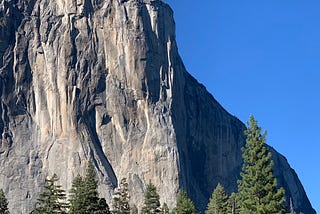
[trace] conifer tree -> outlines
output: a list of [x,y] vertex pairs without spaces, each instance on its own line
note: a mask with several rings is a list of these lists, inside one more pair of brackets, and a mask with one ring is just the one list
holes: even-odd
[[165,203],[162,205],[161,212],[161,214],[169,214],[170,213],[168,205]]
[[0,189],[0,213],[3,214],[9,214],[8,206],[8,202],[5,196],[3,189]]
[[70,196],[69,200],[70,204],[70,208],[69,213],[72,214],[79,213],[81,214],[81,210],[85,210],[85,205],[84,201],[85,201],[84,182],[82,177],[78,174],[74,179],[72,183],[72,186],[70,192]]
[[127,184],[126,178],[123,178],[120,183],[118,188],[117,188],[113,197],[113,208],[112,213],[117,214],[129,214],[130,212],[130,208],[129,201],[130,199],[128,191],[128,182]]
[[66,201],[66,196],[65,192],[61,187],[61,186],[56,184],[56,183],[59,179],[57,175],[55,174],[50,178],[45,180],[45,182],[44,191],[40,194],[36,204],[36,208],[34,209],[33,213],[38,214],[63,214],[67,213],[68,204],[64,201]]
[[99,194],[97,190],[98,186],[96,179],[96,173],[92,161],[89,161],[85,177],[83,178],[79,175],[73,180],[72,187],[70,193],[70,208],[69,213],[74,214],[106,214],[110,213],[109,207],[104,198],[99,198]]
[[188,197],[187,192],[182,189],[181,189],[178,194],[177,200],[177,204],[175,208],[172,211],[173,214],[194,214],[196,213],[196,209],[194,204],[192,200]]
[[238,198],[236,193],[232,193],[230,197],[229,198],[229,212],[232,214],[237,214],[238,212]]
[[242,179],[238,183],[239,210],[240,214],[249,214],[253,213],[256,214],[283,213],[284,209],[283,204],[285,200],[284,195],[284,188],[277,189],[277,181],[273,173],[273,162],[271,159],[271,154],[265,145],[266,139],[266,132],[261,135],[261,127],[257,126],[257,121],[251,115],[247,130],[245,131],[246,139],[246,146],[242,149],[243,153],[243,161],[244,161],[241,174]]
[[149,183],[146,190],[145,195],[144,207],[142,209],[142,214],[147,214],[160,213],[161,211],[159,198],[159,194],[158,194],[155,186],[150,182]]
[[98,202],[96,209],[91,213],[98,214],[109,214],[111,213],[109,209],[109,207],[105,199],[106,198],[100,198],[99,197]]
[[96,178],[97,177],[96,172],[94,168],[93,162],[90,160],[87,167],[86,172],[86,174],[84,178],[84,186],[83,184],[85,196],[84,199],[84,203],[86,206],[85,210],[88,212],[91,211],[96,211],[99,199],[99,194],[97,190],[98,186]]
[[226,193],[223,187],[219,182],[218,184],[214,190],[211,197],[208,205],[205,214],[225,214],[228,212],[229,204],[229,198]]

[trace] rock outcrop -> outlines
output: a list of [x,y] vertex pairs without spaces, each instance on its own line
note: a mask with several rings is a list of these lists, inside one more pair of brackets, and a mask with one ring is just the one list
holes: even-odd
[[[60,176],[61,185],[66,189],[70,189],[72,179],[84,170],[89,158],[93,158],[99,177],[101,195],[110,201],[113,189],[117,186],[119,178],[127,177],[133,202],[141,206],[146,183],[150,181],[157,185],[162,201],[173,207],[178,188],[185,188],[200,209],[204,208],[215,185],[220,182],[225,186],[228,192],[234,191],[241,167],[241,149],[245,141],[243,134],[245,127],[239,120],[226,112],[204,87],[188,74],[179,56],[175,39],[175,25],[170,7],[160,0],[0,0],[0,131],[1,135],[0,148],[0,187],[7,193],[10,208],[13,213],[27,213],[31,211],[46,176],[56,173]],[[275,162],[275,171],[281,185],[285,187],[287,196],[292,198],[297,210],[306,213],[315,213],[296,174],[290,167],[284,157],[272,149]]]

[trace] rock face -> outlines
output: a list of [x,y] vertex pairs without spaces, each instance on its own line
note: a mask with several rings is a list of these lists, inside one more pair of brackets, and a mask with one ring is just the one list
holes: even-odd
[[[89,158],[93,158],[99,177],[101,195],[110,201],[113,190],[121,178],[126,177],[128,180],[133,203],[141,206],[146,183],[150,181],[157,186],[162,202],[166,202],[170,207],[174,206],[175,197],[179,188],[185,188],[200,209],[204,209],[212,190],[218,182],[222,183],[229,193],[235,190],[241,167],[241,149],[245,141],[243,134],[245,127],[240,121],[226,112],[212,96],[186,70],[179,56],[175,39],[175,26],[170,7],[160,0],[0,0],[0,131],[1,135],[0,148],[0,188],[4,189],[8,197],[10,209],[14,213],[27,213],[31,211],[46,176],[56,173],[60,176],[61,185],[68,190],[74,177],[79,173],[83,173]],[[297,210],[306,213],[315,213],[296,174],[290,167],[284,157],[272,149],[275,162],[275,172],[281,185],[285,187],[287,196],[292,198]]]

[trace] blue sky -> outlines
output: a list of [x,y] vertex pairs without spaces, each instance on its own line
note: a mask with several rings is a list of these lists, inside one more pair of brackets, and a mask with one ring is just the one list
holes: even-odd
[[320,96],[320,0],[270,0],[266,1],[246,0],[241,1],[235,0],[203,0],[199,3],[193,0],[165,0],[173,8],[177,30],[177,40],[180,54],[188,71],[207,87],[208,91],[232,114],[236,116],[244,122],[248,120],[250,114],[253,114],[261,126],[268,131],[267,143],[275,148],[287,158],[290,164],[296,171],[314,208],[320,213],[320,172],[319,168],[320,160]]

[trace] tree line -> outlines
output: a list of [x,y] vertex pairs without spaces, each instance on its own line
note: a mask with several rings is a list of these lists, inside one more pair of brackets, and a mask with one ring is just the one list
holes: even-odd
[[[150,182],[147,185],[144,197],[144,204],[139,213],[137,205],[130,205],[130,197],[128,185],[126,178],[123,178],[114,192],[111,209],[104,198],[98,196],[96,174],[92,161],[89,161],[85,176],[77,175],[73,181],[68,200],[65,192],[57,182],[59,179],[56,174],[45,180],[45,184],[43,192],[39,194],[34,210],[30,213],[37,214],[64,214],[68,213],[73,214],[147,214],[193,214],[198,213],[194,204],[183,189],[179,191],[175,207],[170,211],[167,204],[160,204],[160,198],[155,185]],[[295,213],[293,204],[291,200],[290,208],[284,207],[285,197],[285,193],[283,188],[278,188],[277,181],[273,173],[273,162],[271,159],[271,153],[266,146],[266,132],[262,133],[262,129],[258,125],[256,120],[251,116],[245,132],[246,138],[246,143],[242,150],[243,163],[242,170],[240,174],[241,178],[238,182],[238,192],[228,195],[221,184],[219,182],[213,191],[205,212],[205,214],[272,214]],[[8,214],[8,203],[1,188],[0,193],[0,213]]]

